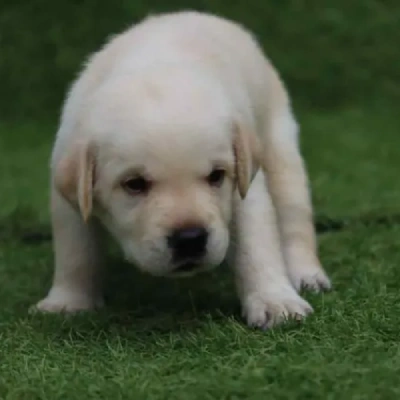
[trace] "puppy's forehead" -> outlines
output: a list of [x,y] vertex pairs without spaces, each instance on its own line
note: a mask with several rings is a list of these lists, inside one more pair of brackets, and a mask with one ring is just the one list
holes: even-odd
[[152,76],[139,82],[124,79],[112,80],[93,97],[88,115],[88,125],[111,157],[132,165],[143,165],[154,170],[170,170],[179,166],[198,171],[209,169],[211,162],[231,162],[232,154],[232,125],[230,103],[218,87],[207,79],[199,80],[190,75],[186,77],[175,73],[166,77]]
[[190,127],[169,129],[156,129],[147,133],[142,131],[115,135],[114,140],[105,145],[107,156],[111,162],[118,163],[121,169],[126,168],[137,168],[146,170],[150,174],[159,176],[170,175],[170,173],[180,171],[188,173],[207,173],[214,164],[230,165],[233,161],[232,144],[229,131],[225,131],[220,128],[201,131],[197,131],[196,127]]

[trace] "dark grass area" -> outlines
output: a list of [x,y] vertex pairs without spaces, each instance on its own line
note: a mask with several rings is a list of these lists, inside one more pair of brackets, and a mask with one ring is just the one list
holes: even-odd
[[[25,123],[3,124],[0,128],[0,187],[3,193],[0,223],[0,398],[9,399],[240,399],[244,398],[305,399],[398,399],[400,394],[399,374],[400,368],[400,252],[400,185],[397,179],[399,137],[397,133],[397,117],[386,109],[370,109],[350,109],[334,113],[307,112],[301,115],[303,130],[303,149],[310,172],[315,202],[321,258],[334,283],[334,291],[323,295],[306,295],[316,312],[302,325],[292,324],[266,332],[252,331],[243,325],[228,265],[209,275],[187,280],[175,281],[144,276],[122,261],[115,247],[111,247],[108,262],[107,307],[98,313],[65,318],[59,316],[27,315],[28,307],[44,295],[49,286],[52,272],[52,260],[47,203],[47,165],[53,130],[53,124]],[[32,239],[32,233],[43,234],[42,238]]]
[[72,77],[76,75],[88,54],[96,50],[112,34],[119,32],[148,14],[183,9],[193,9],[213,12],[236,20],[246,25],[255,33],[289,85],[297,106],[307,106],[329,109],[347,104],[392,102],[400,100],[398,57],[398,44],[400,40],[400,3],[396,0],[369,0],[361,1],[327,0],[322,2],[317,0],[239,0],[232,2],[225,0],[168,0],[155,0],[150,3],[130,0],[107,2],[91,0],[58,1],[38,0],[24,1],[2,0],[0,7],[0,78],[2,93],[0,100],[0,118],[25,117],[52,117],[58,113],[62,99]]

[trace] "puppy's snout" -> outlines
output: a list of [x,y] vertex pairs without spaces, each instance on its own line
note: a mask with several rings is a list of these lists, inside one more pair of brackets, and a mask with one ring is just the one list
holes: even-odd
[[173,256],[176,261],[195,258],[199,258],[203,256],[206,250],[207,242],[208,238],[208,234],[207,230],[203,227],[199,226],[194,226],[194,227],[175,229],[167,239],[168,245],[171,249],[173,253]]

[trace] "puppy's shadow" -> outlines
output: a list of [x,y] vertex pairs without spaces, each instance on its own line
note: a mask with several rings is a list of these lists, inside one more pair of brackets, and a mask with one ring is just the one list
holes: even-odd
[[99,342],[106,342],[111,337],[123,338],[133,345],[137,343],[151,343],[156,332],[158,340],[162,337],[167,339],[171,333],[177,334],[181,337],[206,329],[210,322],[225,323],[230,320],[240,320],[239,313],[240,308],[233,281],[233,274],[225,264],[213,271],[189,278],[173,279],[157,278],[141,273],[133,266],[114,256],[106,258],[108,265],[105,284],[106,307],[96,312],[69,315],[57,314],[37,314],[26,316],[29,324],[36,332],[45,333],[46,338],[59,346],[60,343]]
[[238,317],[239,305],[233,281],[233,275],[228,265],[223,264],[214,271],[199,274],[189,278],[181,278],[177,279],[153,277],[140,272],[133,266],[115,257],[110,258],[106,281],[106,299],[107,305],[106,310],[111,311],[112,315],[122,323],[134,322],[136,329],[140,329],[140,325],[156,328],[172,330],[179,327],[183,324],[195,326],[211,318],[215,321],[225,316]]

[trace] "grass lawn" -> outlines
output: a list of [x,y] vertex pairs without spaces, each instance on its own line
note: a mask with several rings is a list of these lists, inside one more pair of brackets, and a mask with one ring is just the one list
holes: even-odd
[[319,234],[321,258],[334,283],[334,290],[327,295],[306,295],[315,308],[315,314],[299,327],[293,324],[266,332],[247,329],[238,316],[238,303],[227,267],[201,278],[176,282],[142,276],[120,261],[117,254],[110,256],[110,275],[108,289],[108,308],[98,313],[67,318],[26,314],[28,307],[43,296],[49,287],[52,271],[51,242],[34,234],[48,233],[47,194],[47,166],[54,125],[34,123],[2,123],[0,129],[0,399],[73,399],[305,399],[400,399],[400,186],[400,140],[396,110],[355,108],[325,114],[309,111],[302,113],[303,148],[311,177],[316,213],[320,223],[332,217],[340,229]]

